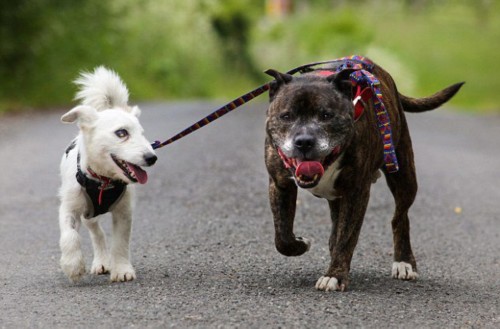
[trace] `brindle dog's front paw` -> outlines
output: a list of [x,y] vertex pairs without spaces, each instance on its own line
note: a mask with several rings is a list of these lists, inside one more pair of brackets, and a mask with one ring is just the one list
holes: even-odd
[[404,280],[415,280],[418,278],[418,274],[413,268],[411,264],[404,262],[394,262],[392,266],[392,277],[397,279]]
[[311,245],[310,240],[302,237],[296,237],[295,240],[283,242],[284,241],[276,241],[276,247],[278,251],[282,254],[286,256],[299,256],[303,254],[309,250]]
[[335,277],[323,276],[318,279],[318,280],[315,286],[316,290],[329,291],[345,291],[346,287],[346,282],[343,281],[345,280],[338,279]]

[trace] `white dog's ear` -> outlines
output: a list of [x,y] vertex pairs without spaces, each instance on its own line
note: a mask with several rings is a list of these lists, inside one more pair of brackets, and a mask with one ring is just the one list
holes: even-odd
[[139,107],[137,106],[133,106],[131,110],[131,114],[137,117],[139,117],[141,115],[141,111]]
[[74,108],[66,113],[61,117],[61,121],[65,123],[74,123],[76,120],[80,126],[84,126],[89,124],[96,120],[98,115],[97,111],[93,107],[81,105]]

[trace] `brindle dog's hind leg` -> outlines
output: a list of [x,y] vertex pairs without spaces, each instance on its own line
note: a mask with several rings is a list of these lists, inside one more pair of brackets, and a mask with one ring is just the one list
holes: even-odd
[[[392,268],[392,277],[404,280],[412,280],[418,278],[416,263],[412,250],[410,240],[410,227],[408,215],[408,211],[415,199],[418,187],[417,184],[411,140],[405,119],[402,116],[402,134],[396,152],[399,165],[399,171],[392,173],[388,173],[384,170],[388,185],[394,197],[396,206],[392,224],[394,248],[394,262]],[[404,150],[404,152],[398,152],[398,150]]]

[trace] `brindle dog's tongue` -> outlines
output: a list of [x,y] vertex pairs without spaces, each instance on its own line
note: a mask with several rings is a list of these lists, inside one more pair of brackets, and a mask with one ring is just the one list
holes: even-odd
[[307,177],[312,179],[315,175],[319,175],[320,178],[324,173],[324,169],[321,163],[316,161],[304,161],[299,164],[296,169],[295,175],[298,177],[300,176]]

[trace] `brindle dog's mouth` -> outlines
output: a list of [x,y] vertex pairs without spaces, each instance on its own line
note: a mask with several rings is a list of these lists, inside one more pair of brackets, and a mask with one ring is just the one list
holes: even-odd
[[328,166],[332,164],[338,157],[340,153],[340,146],[336,146],[330,154],[324,158],[319,160],[310,160],[295,158],[287,158],[280,148],[277,149],[280,156],[286,168],[290,170],[294,176],[298,186],[302,188],[313,188],[318,184]]
[[120,159],[113,154],[111,154],[111,157],[115,163],[122,171],[125,176],[133,182],[139,182],[140,184],[144,184],[147,182],[148,178],[147,172],[140,167],[124,160]]

